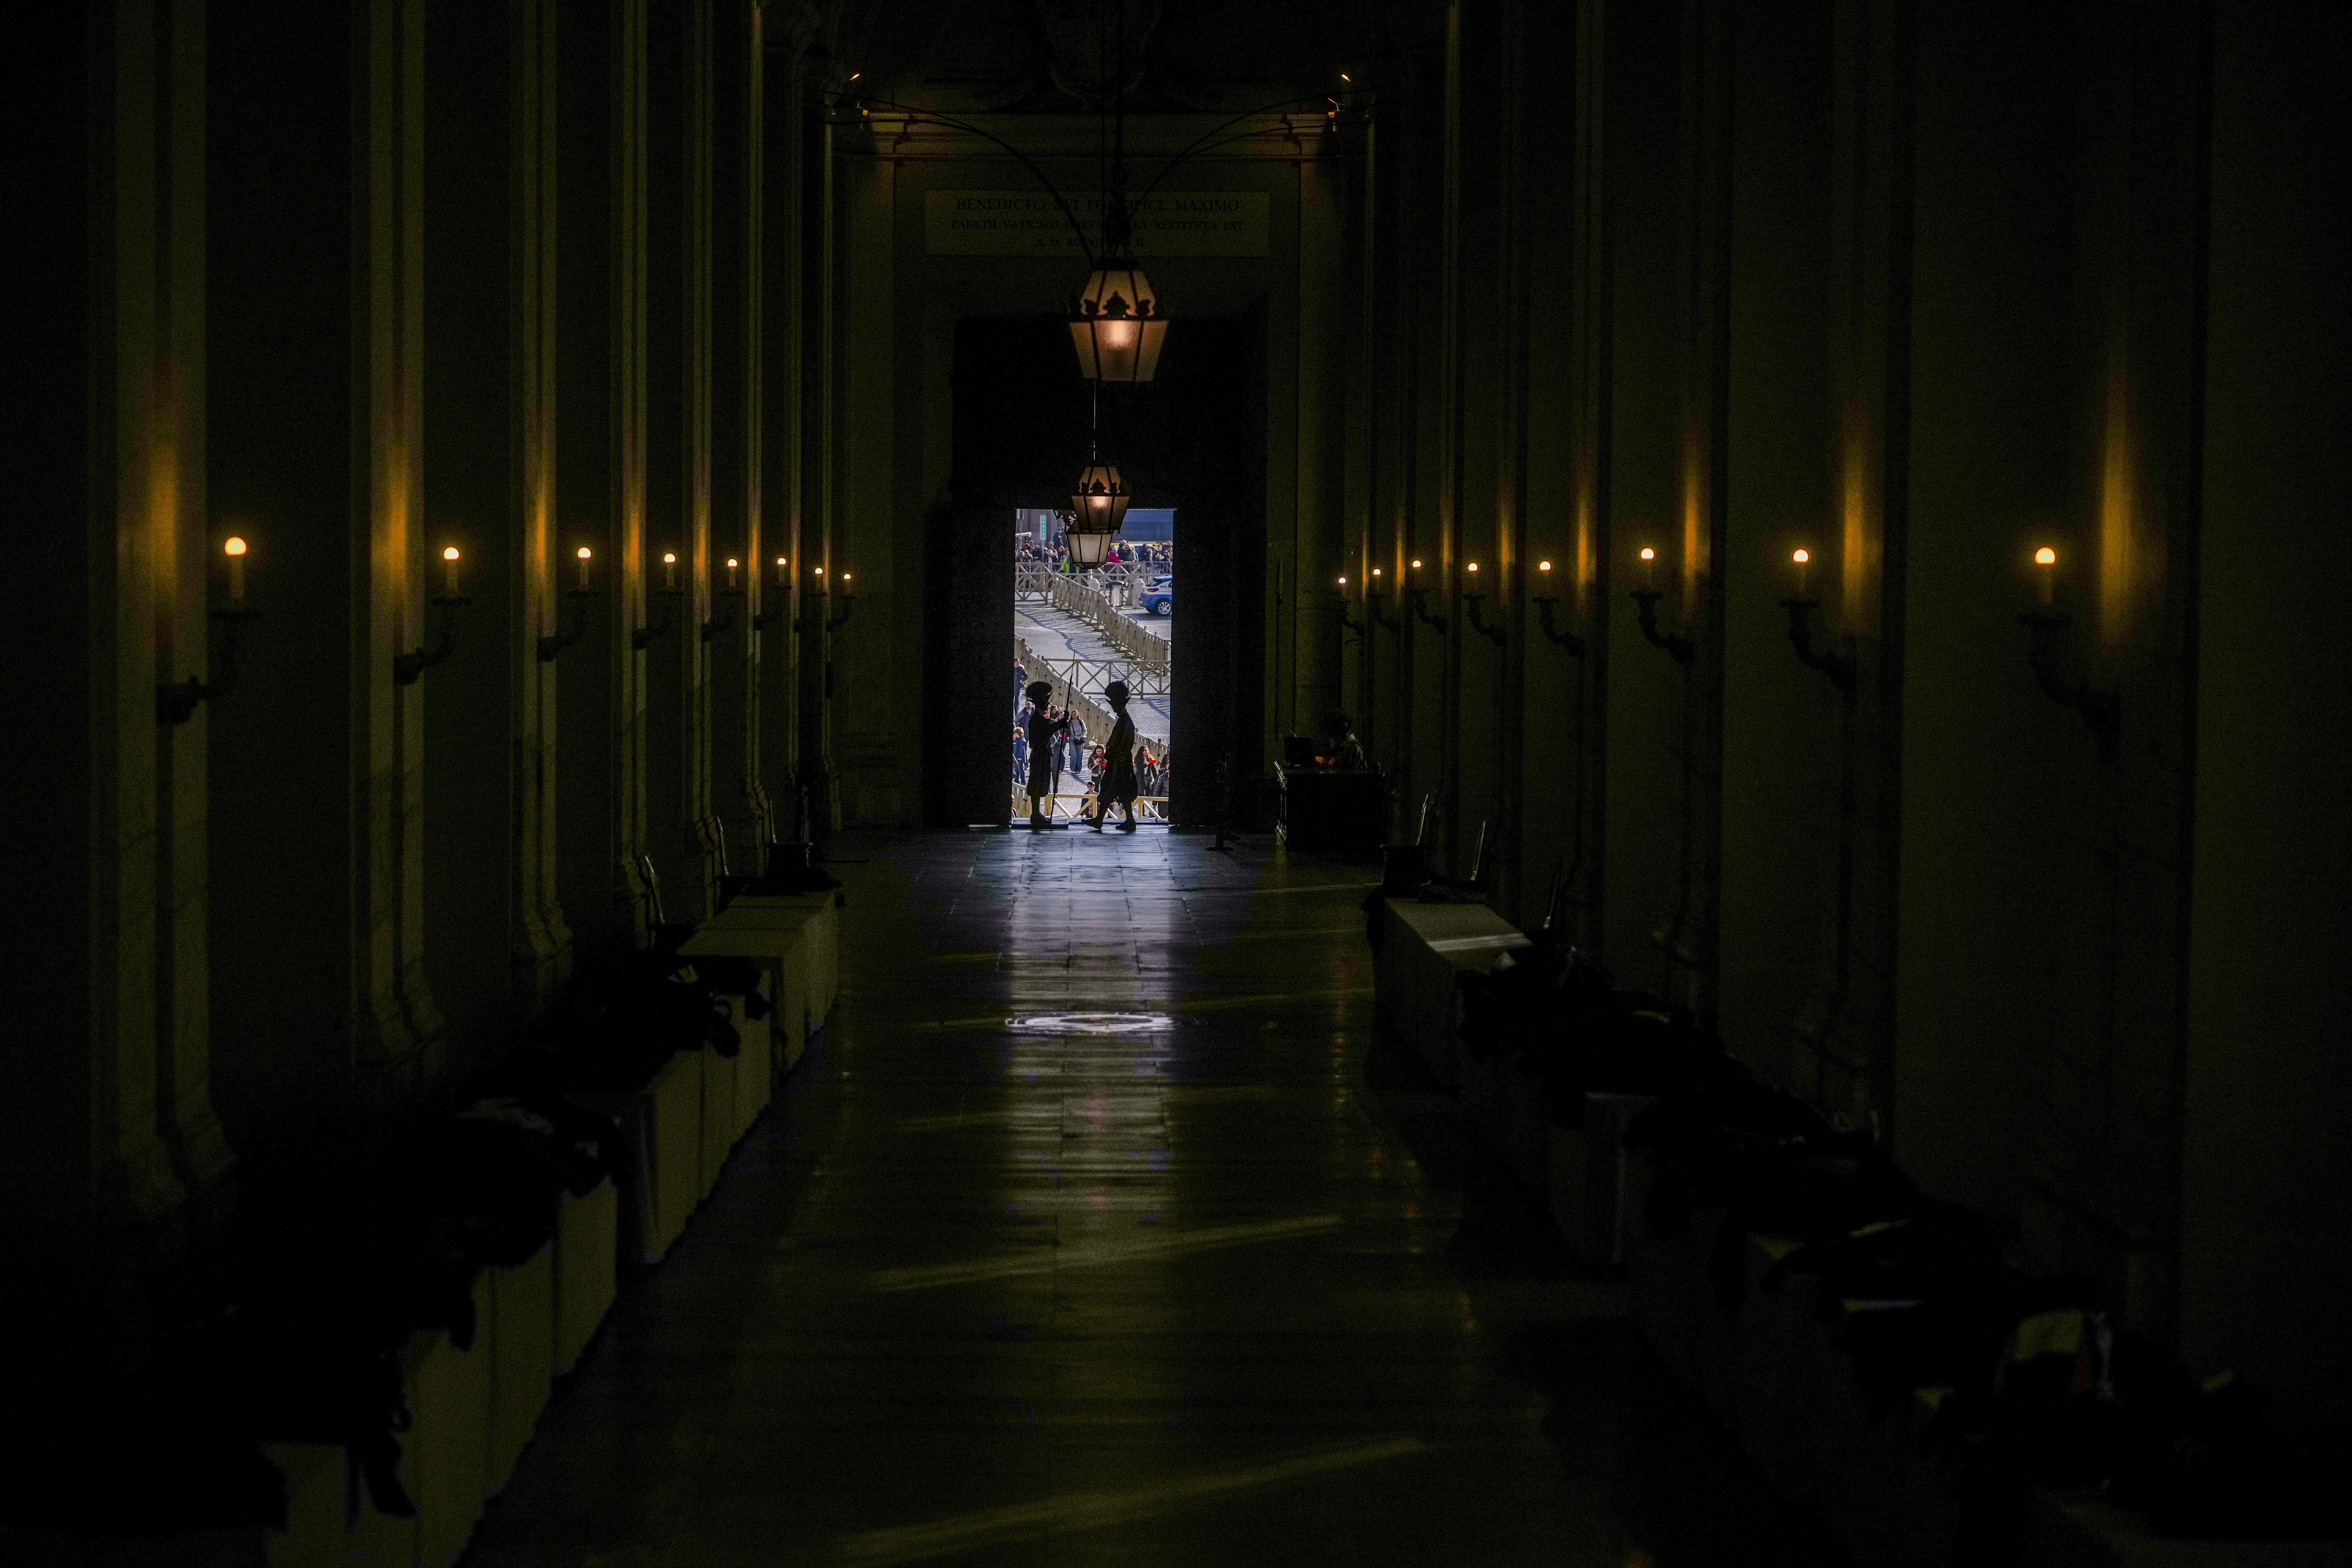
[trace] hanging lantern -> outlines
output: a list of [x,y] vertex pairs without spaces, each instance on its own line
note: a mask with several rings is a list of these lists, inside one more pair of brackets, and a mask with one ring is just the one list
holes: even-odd
[[1104,564],[1110,542],[1118,532],[1130,500],[1115,466],[1095,461],[1083,471],[1072,496],[1072,508],[1066,524],[1066,534],[1073,564],[1082,570]]
[[1083,376],[1089,380],[1120,383],[1151,383],[1167,324],[1158,311],[1156,293],[1144,273],[1128,259],[1094,271],[1073,303],[1069,322]]

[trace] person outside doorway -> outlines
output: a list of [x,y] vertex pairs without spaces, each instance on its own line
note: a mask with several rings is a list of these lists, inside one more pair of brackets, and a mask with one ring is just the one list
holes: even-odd
[[1102,749],[1104,762],[1097,790],[1097,805],[1093,823],[1094,831],[1101,832],[1112,803],[1124,805],[1125,819],[1119,826],[1121,831],[1136,832],[1135,797],[1138,793],[1134,763],[1136,728],[1127,710],[1129,689],[1124,681],[1113,680],[1104,692],[1116,715],[1114,726]]
[[1052,688],[1043,680],[1032,683],[1026,690],[1031,702],[1027,725],[1028,763],[1027,787],[1031,808],[1030,826],[1034,830],[1044,830],[1053,826],[1046,814],[1046,802],[1054,792],[1059,737],[1068,722],[1066,715],[1047,710]]

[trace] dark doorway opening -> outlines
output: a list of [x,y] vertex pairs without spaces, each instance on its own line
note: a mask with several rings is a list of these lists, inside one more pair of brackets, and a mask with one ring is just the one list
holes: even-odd
[[[1247,780],[1263,773],[1264,439],[1262,332],[1255,321],[1187,321],[1172,328],[1153,384],[1105,389],[1099,404],[1102,457],[1118,464],[1139,504],[1176,509],[1184,520],[1185,629],[1173,650],[1173,687],[1198,696],[1171,713],[1170,818],[1180,826],[1207,826],[1244,803]],[[1009,513],[1017,509],[1064,507],[1087,453],[1089,389],[1078,376],[1063,320],[1043,316],[959,321],[954,353],[952,473],[949,501],[929,518],[927,556],[925,814],[930,826],[957,826],[1005,820],[1013,556],[1005,542]]]

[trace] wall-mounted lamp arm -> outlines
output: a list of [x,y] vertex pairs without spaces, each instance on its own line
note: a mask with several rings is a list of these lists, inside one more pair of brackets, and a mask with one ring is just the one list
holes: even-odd
[[1428,592],[1427,587],[1414,586],[1408,589],[1412,614],[1441,635],[1447,631],[1447,620],[1443,617],[1433,616],[1427,610],[1426,602]]
[[737,603],[745,596],[745,591],[740,588],[719,590],[719,595],[729,600],[723,616],[699,623],[700,638],[707,644],[735,625]]
[[824,624],[827,630],[836,630],[848,622],[854,613],[856,603],[854,595],[843,595],[841,602],[841,608],[838,615],[828,615]]
[[564,649],[578,643],[584,634],[587,602],[596,596],[596,590],[590,588],[575,588],[566,592],[565,597],[570,603],[570,626],[559,628],[556,633],[541,635],[538,645],[539,658],[543,662],[553,662]]
[[2070,622],[2068,616],[2037,609],[2021,614],[2018,620],[2031,630],[2030,659],[2041,688],[2051,700],[2076,710],[2092,732],[2104,736],[2116,734],[2120,722],[2118,693],[2095,689],[2087,678],[2077,678],[2070,683],[2060,674],[2058,637]]
[[212,610],[208,620],[222,623],[226,630],[220,647],[212,654],[211,662],[217,678],[209,681],[197,678],[158,687],[158,722],[164,726],[175,726],[190,720],[199,703],[225,697],[235,685],[237,675],[242,627],[246,623],[258,618],[258,611],[238,605]]
[[471,602],[464,595],[444,594],[433,596],[430,603],[441,610],[439,635],[431,649],[422,647],[395,656],[394,674],[395,684],[404,686],[415,683],[425,670],[445,662],[455,651],[457,641],[456,611]]
[[1489,626],[1482,617],[1482,609],[1485,595],[1464,595],[1465,610],[1469,626],[1498,647],[1505,645],[1507,629],[1500,623]]
[[1581,659],[1585,650],[1584,639],[1579,633],[1560,631],[1553,623],[1554,608],[1559,600],[1554,595],[1537,597],[1540,629],[1549,640],[1567,650],[1570,656]]
[[761,631],[791,615],[793,606],[788,594],[779,588],[774,596],[774,607],[756,613],[751,616],[751,625],[753,631]]
[[664,600],[664,618],[658,625],[635,628],[632,635],[632,646],[635,650],[642,651],[656,639],[672,629],[676,621],[677,605],[683,594],[683,590],[674,589],[658,590]]
[[1842,691],[1853,689],[1856,672],[1856,661],[1850,653],[1816,651],[1812,640],[1813,612],[1820,608],[1820,600],[1794,596],[1779,601],[1789,616],[1789,637],[1797,657],[1803,665],[1824,673],[1833,687]]
[[1637,614],[1640,628],[1650,643],[1664,651],[1678,663],[1687,665],[1693,661],[1696,646],[1690,637],[1676,634],[1662,633],[1658,626],[1657,606],[1663,591],[1646,588],[1633,591],[1631,595],[1638,606]]
[[1389,602],[1384,595],[1375,595],[1366,599],[1371,624],[1392,632],[1401,629],[1402,620],[1386,613],[1384,607]]

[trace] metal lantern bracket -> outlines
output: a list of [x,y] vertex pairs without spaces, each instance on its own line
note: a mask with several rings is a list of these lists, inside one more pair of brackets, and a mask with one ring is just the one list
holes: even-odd
[[578,643],[584,634],[587,603],[597,595],[597,590],[591,588],[574,588],[566,592],[565,597],[570,603],[570,626],[559,628],[556,633],[541,635],[538,645],[539,658],[543,662],[552,662],[567,648]]
[[1856,674],[1856,660],[1851,653],[1816,651],[1812,642],[1813,614],[1820,608],[1820,600],[1807,597],[1792,597],[1778,601],[1789,616],[1789,638],[1799,660],[1807,667],[1822,672],[1838,691],[1852,690]]
[[446,594],[432,596],[430,603],[441,611],[439,634],[432,649],[420,648],[395,656],[394,673],[395,684],[404,686],[415,683],[425,670],[446,661],[454,652],[457,645],[457,611],[471,603],[466,595]]
[[1559,601],[1555,595],[1537,597],[1540,629],[1549,640],[1567,650],[1570,656],[1581,659],[1585,651],[1584,637],[1574,632],[1561,631],[1554,626],[1554,609]]
[[1448,618],[1431,615],[1427,607],[1428,588],[1414,584],[1407,589],[1412,615],[1442,635],[1448,630]]
[[2095,689],[2085,676],[2067,682],[2059,671],[2058,637],[2071,624],[2069,616],[2038,610],[2021,613],[2018,618],[2031,632],[2029,659],[2042,690],[2052,700],[2076,710],[2092,732],[2104,737],[2117,734],[2120,727],[2120,700],[2117,692]]
[[719,617],[700,622],[698,627],[701,640],[707,644],[732,626],[736,621],[737,602],[744,598],[747,592],[740,588],[718,590],[718,595],[730,601],[725,606],[725,614]]
[[656,640],[671,630],[675,625],[677,603],[683,595],[684,590],[670,588],[656,591],[664,600],[664,618],[658,625],[634,628],[632,635],[633,650],[643,651]]
[[1677,664],[1689,665],[1695,657],[1695,643],[1690,637],[1677,634],[1662,633],[1658,626],[1657,606],[1663,591],[1646,588],[1633,591],[1631,595],[1637,605],[1637,616],[1640,628],[1648,641],[1667,653]]
[[260,617],[257,611],[239,605],[211,610],[207,620],[219,623],[226,628],[220,647],[214,652],[211,662],[218,675],[209,681],[197,678],[158,687],[158,722],[166,727],[187,722],[200,703],[226,697],[236,681],[243,626]]
[[1486,637],[1498,647],[1504,646],[1507,638],[1507,627],[1499,623],[1490,626],[1482,619],[1482,608],[1486,595],[1467,594],[1463,596],[1465,616],[1471,628]]

